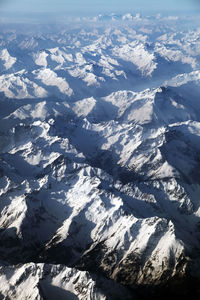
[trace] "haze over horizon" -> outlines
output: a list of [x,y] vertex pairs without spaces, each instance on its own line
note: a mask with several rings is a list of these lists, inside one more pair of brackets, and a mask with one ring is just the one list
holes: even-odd
[[42,1],[38,0],[33,1],[31,0],[0,0],[0,18],[1,22],[30,21],[34,20],[39,21],[56,21],[61,20],[63,16],[69,17],[72,16],[87,16],[96,15],[100,13],[106,14],[107,13],[124,13],[128,12],[151,13],[161,12],[173,14],[174,13],[178,14],[199,13],[200,9],[199,1],[195,0],[175,0],[177,1],[170,0],[166,2],[155,0],[123,0],[125,1],[117,0],[96,0],[98,1],[87,0],[83,1],[79,0],[57,0],[56,2],[52,0],[49,1],[45,0]]

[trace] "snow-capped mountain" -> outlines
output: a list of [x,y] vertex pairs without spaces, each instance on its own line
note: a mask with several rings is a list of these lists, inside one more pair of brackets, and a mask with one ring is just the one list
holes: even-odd
[[[1,99],[0,104],[0,252],[0,299],[135,299],[159,297],[163,295],[198,295],[199,280],[200,220],[200,173],[199,169],[200,149],[200,89],[199,50],[200,32],[198,28],[174,33],[181,24],[159,19],[156,24],[146,17],[141,26],[140,15],[127,14],[120,18],[122,23],[88,23],[81,27],[73,24],[57,32],[50,28],[44,33],[26,33],[6,29],[2,31],[0,58],[1,69],[0,82]],[[126,18],[130,21],[124,25]]]

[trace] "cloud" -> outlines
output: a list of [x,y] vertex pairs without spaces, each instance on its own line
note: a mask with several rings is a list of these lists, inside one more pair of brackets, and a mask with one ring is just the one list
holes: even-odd
[[174,21],[178,20],[180,18],[177,16],[169,16],[164,18],[163,19],[163,20]]

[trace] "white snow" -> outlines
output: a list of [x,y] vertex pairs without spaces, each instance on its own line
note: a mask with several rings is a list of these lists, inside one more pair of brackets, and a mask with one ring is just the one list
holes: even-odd
[[41,66],[45,68],[47,67],[47,59],[48,55],[45,51],[41,51],[43,52],[40,52],[36,54],[34,54],[34,58],[35,62],[38,66]]
[[54,86],[58,88],[60,92],[68,96],[71,96],[73,92],[69,85],[64,78],[60,77],[58,77],[56,73],[50,69],[48,68],[44,68],[46,69],[38,70],[40,71],[33,73],[35,74],[37,79],[38,79],[47,86]]
[[130,62],[137,66],[137,68],[141,71],[143,75],[150,76],[151,76],[153,72],[156,68],[157,64],[155,61],[155,57],[153,53],[149,53],[145,48],[144,45],[137,42],[132,42],[132,43],[119,47],[115,47],[113,50],[113,55],[117,56],[122,59]]
[[8,51],[7,49],[4,49],[0,51],[0,61],[1,59],[6,70],[10,69],[15,63],[17,60],[16,58],[11,56]]

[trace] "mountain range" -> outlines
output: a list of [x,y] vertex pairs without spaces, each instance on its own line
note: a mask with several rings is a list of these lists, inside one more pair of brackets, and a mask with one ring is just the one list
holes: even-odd
[[[173,296],[199,296],[200,215],[200,97],[200,28],[182,29],[183,20],[160,18],[142,20],[140,15],[127,14],[119,18],[120,23],[102,22],[71,23],[68,28],[64,25],[44,26],[43,32],[31,27],[13,30],[13,24],[1,30],[0,49],[0,198],[0,299],[148,299],[156,299],[164,295]],[[99,20],[107,21],[106,16],[98,16]],[[112,18],[118,19],[113,13]]]

